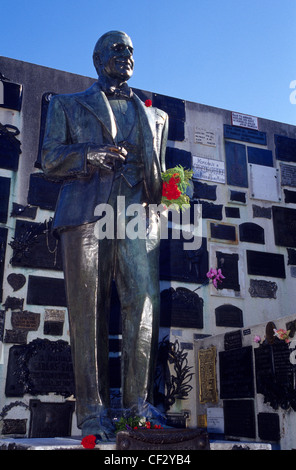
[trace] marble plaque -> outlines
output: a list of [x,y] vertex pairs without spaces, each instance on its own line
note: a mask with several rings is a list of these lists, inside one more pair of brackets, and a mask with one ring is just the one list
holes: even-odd
[[233,126],[238,126],[246,128],[258,130],[258,118],[254,116],[243,114],[236,112],[232,112],[231,115],[231,122]]
[[264,276],[271,277],[286,278],[285,269],[285,265],[284,256],[280,254],[276,253],[261,252],[259,251],[247,250],[247,260],[248,274],[253,275],[259,275]]
[[296,166],[280,163],[281,175],[281,182],[282,186],[285,186],[296,187]]
[[198,362],[199,384],[199,399],[200,403],[217,403],[218,399],[217,385],[216,368],[216,347],[213,346],[207,349],[200,349],[198,352]]
[[295,235],[296,225],[296,209],[287,208],[285,207],[273,206],[272,209],[274,230],[275,244],[279,246],[287,247],[296,248],[296,239]]
[[197,156],[192,156],[192,160],[193,178],[201,180],[206,180],[221,183],[225,183],[225,166],[224,162],[212,159],[205,158]]
[[[281,201],[281,192],[279,175],[279,171],[278,169],[260,165],[249,164],[250,182],[250,193],[252,198],[261,200],[278,202]],[[264,181],[264,184],[261,183]]]
[[195,131],[195,143],[213,147],[216,147],[216,140],[215,131],[213,131],[207,130],[196,126]]
[[231,186],[248,187],[248,176],[246,156],[246,148],[244,145],[236,143],[225,141],[226,162],[226,166],[227,182]]
[[249,346],[241,348],[219,352],[219,363],[220,385],[220,399],[241,398],[250,398],[254,397],[253,361],[253,357],[252,346]]

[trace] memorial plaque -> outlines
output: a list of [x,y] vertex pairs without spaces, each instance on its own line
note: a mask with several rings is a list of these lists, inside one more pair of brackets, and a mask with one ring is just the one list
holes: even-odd
[[5,435],[13,434],[14,435],[18,434],[22,435],[26,434],[27,419],[3,419],[3,425],[2,434]]
[[35,219],[36,217],[37,211],[37,207],[26,205],[28,206],[20,205],[22,204],[13,203],[13,206],[12,211],[10,215],[13,217],[20,217],[24,218]]
[[280,254],[276,253],[261,252],[259,251],[247,250],[247,260],[248,274],[253,275],[258,275],[272,277],[282,278],[286,278],[285,269],[285,265],[284,256]]
[[5,317],[5,312],[4,310],[0,310],[0,342],[3,342],[4,333]]
[[273,167],[273,158],[272,151],[260,148],[254,147],[247,147],[248,157],[248,162],[251,163],[258,165],[268,166],[269,167]]
[[245,222],[247,223],[240,224],[239,227],[240,241],[245,242],[256,243],[261,244],[265,244],[265,242],[264,229],[260,226],[257,224],[249,222]]
[[257,415],[258,423],[258,434],[260,439],[267,442],[274,441],[280,441],[280,428],[279,415],[276,413],[266,413],[262,412]]
[[203,299],[199,297],[197,293],[182,287],[176,289],[170,288],[162,291],[160,295],[161,301],[160,325],[164,327],[197,328],[203,328]]
[[265,145],[267,144],[267,140],[266,133],[251,129],[241,128],[236,126],[224,125],[224,135],[225,139],[229,139],[242,141],[256,144]]
[[16,222],[14,238],[10,245],[13,249],[13,256],[10,263],[15,267],[27,267],[45,269],[62,270],[62,265],[61,246],[58,240],[52,235],[51,228],[51,221],[42,223],[21,220],[17,220]]
[[224,278],[221,284],[218,284],[218,289],[231,289],[235,291],[240,291],[238,264],[239,255],[235,253],[230,254],[221,252],[216,252],[217,262],[217,268],[220,268],[222,270],[222,274],[226,277]]
[[243,187],[248,187],[248,174],[246,156],[246,148],[244,145],[226,141],[225,143],[226,161],[226,166],[227,182],[229,185]]
[[23,306],[24,300],[25,299],[8,296],[3,304],[3,305],[5,308],[5,310],[11,309],[12,310],[23,310]]
[[199,384],[199,403],[217,403],[218,399],[217,385],[216,368],[216,347],[213,346],[207,349],[200,349],[198,352],[198,362]]
[[256,438],[255,416],[254,405],[254,400],[226,400],[223,402],[224,414],[224,419],[225,423],[224,428],[225,436],[233,437]]
[[19,134],[18,128],[12,125],[7,124],[3,125],[0,122],[0,168],[13,171],[17,171],[19,163],[19,157],[21,153],[21,144],[17,137]]
[[160,280],[176,280],[184,282],[202,283],[207,279],[206,274],[208,271],[208,260],[207,243],[206,238],[202,238],[202,243],[200,248],[195,250],[183,250],[184,242],[189,244],[190,240],[185,240],[181,233],[180,240],[171,238],[171,231],[169,228],[169,239],[162,239],[160,245]]
[[26,344],[27,342],[28,330],[18,330],[20,329],[14,330],[6,329],[5,332],[5,336],[4,341],[5,343],[22,344]]
[[224,338],[224,346],[225,350],[228,350],[240,348],[242,347],[242,337],[241,330],[236,330],[238,331],[233,331],[225,333]]
[[26,393],[33,395],[44,395],[50,393],[56,393],[67,397],[73,395],[75,390],[73,370],[70,347],[68,343],[62,340],[56,341],[51,341],[39,338],[26,345],[11,346],[9,353],[8,367],[5,392],[6,396],[22,396]]
[[30,411],[31,415],[30,420],[29,438],[45,438],[64,437],[71,436],[72,417],[76,403],[72,401],[67,401],[64,403],[58,403],[42,402],[36,399],[30,399]]
[[271,207],[261,207],[256,205],[252,205],[253,211],[253,217],[256,218],[262,218],[271,219],[272,215],[272,212]]
[[233,202],[244,204],[246,204],[246,193],[244,192],[232,190],[230,190],[230,201]]
[[221,183],[225,183],[225,166],[224,162],[212,159],[205,158],[198,156],[193,156],[192,159],[193,178]]
[[22,99],[22,85],[14,83],[10,81],[5,81],[1,80],[0,83],[1,90],[0,97],[0,108],[12,109],[17,111],[21,111]]
[[296,223],[296,210],[284,207],[274,206],[273,205],[272,209],[274,230],[275,244],[279,246],[289,247],[296,248],[296,239],[295,235]]
[[61,336],[63,335],[63,328],[64,324],[61,322],[56,322],[52,321],[46,322],[45,320],[44,325],[44,331],[43,329],[44,335]]
[[240,209],[236,207],[225,207],[225,216],[228,218],[240,218]]
[[0,176],[0,223],[6,224],[8,215],[8,210],[10,191],[10,178]]
[[280,163],[281,173],[281,182],[282,186],[285,186],[296,187],[296,166]]
[[244,326],[243,321],[243,313],[241,309],[233,305],[229,304],[225,304],[220,306],[215,309],[216,325],[220,327],[239,327],[239,328]]
[[206,199],[215,201],[217,197],[216,194],[217,185],[210,185],[206,183],[202,183],[198,181],[193,181],[193,198],[196,199]]
[[168,140],[177,141],[184,141],[185,137],[185,124],[183,120],[181,119],[170,118],[169,125],[168,136]]
[[250,281],[250,285],[249,292],[251,296],[252,297],[265,298],[276,299],[276,295],[278,287],[276,283],[271,281],[259,280],[251,279]]
[[255,359],[255,365],[257,392],[263,394],[266,402],[269,403],[272,408],[277,409],[280,407],[285,410],[291,407],[296,410],[295,372],[294,367],[290,360],[291,351],[288,344],[281,340],[275,339],[274,343],[260,345],[259,348],[254,349]]
[[231,115],[231,122],[233,126],[238,126],[246,128],[258,130],[258,118],[254,116],[243,114],[236,112],[232,112]]
[[[281,192],[279,175],[279,171],[277,168],[273,168],[259,165],[249,164],[250,182],[250,189],[251,197],[257,199],[268,201],[273,201],[277,202],[281,201]],[[264,181],[264,184],[261,183]]]
[[165,160],[167,169],[168,168],[172,168],[178,165],[180,165],[189,170],[192,168],[192,160],[191,153],[187,151],[172,147],[167,147],[166,150],[166,155]]
[[30,175],[30,183],[28,197],[28,204],[35,206],[38,206],[42,209],[51,211],[55,210],[57,200],[61,186],[61,183],[47,180],[42,173],[35,173]]
[[17,291],[19,290],[25,285],[26,281],[26,277],[22,274],[20,274],[12,273],[8,275],[7,280],[9,284],[13,289],[13,291]]
[[205,129],[199,127],[195,127],[195,137],[194,142],[198,144],[204,145],[212,147],[216,147],[216,140],[215,131],[213,131]]
[[34,276],[29,276],[27,298],[27,304],[39,305],[46,306],[53,306],[66,307],[67,305],[65,290],[64,280],[62,279]]
[[286,203],[291,203],[296,204],[296,191],[292,191],[285,189],[284,188],[285,202]]
[[[223,218],[223,213],[222,215],[223,209],[223,205],[221,205],[210,203],[206,201],[200,200],[198,200],[194,202],[196,202],[202,206],[202,218],[205,219],[209,219],[222,220]],[[191,205],[191,209],[193,213],[193,205]]]
[[2,288],[4,272],[5,262],[6,247],[8,230],[7,228],[0,227],[0,302],[2,302],[3,298],[3,288]]
[[296,250],[291,248],[287,248],[288,260],[288,265],[296,265]]
[[210,222],[209,225],[210,239],[211,241],[215,241],[232,244],[236,244],[238,243],[236,226],[224,223],[218,223]]
[[279,135],[275,135],[274,137],[276,152],[276,158],[279,160],[292,162],[296,162],[296,139],[284,136]]
[[25,311],[21,311],[23,312],[12,312],[11,317],[11,323],[13,328],[16,329],[20,329],[33,331],[37,331],[39,327],[40,323],[40,314],[38,313],[31,312]]
[[154,106],[166,112],[169,116],[169,117],[185,121],[185,101],[180,99],[159,94],[153,94],[152,99]]

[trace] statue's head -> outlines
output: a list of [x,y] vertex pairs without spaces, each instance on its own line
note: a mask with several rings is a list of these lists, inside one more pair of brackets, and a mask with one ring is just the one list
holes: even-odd
[[104,75],[117,80],[126,81],[132,76],[134,67],[133,52],[133,47],[131,39],[126,33],[119,31],[110,31],[99,38],[95,46],[93,54],[93,61],[98,75]]

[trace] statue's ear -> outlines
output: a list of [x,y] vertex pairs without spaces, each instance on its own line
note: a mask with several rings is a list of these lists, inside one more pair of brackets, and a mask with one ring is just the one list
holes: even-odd
[[98,71],[100,68],[102,64],[101,58],[98,52],[95,52],[93,55],[93,62],[96,70]]

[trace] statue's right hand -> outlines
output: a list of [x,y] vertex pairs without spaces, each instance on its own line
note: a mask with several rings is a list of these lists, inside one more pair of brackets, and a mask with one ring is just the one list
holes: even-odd
[[87,162],[91,165],[109,170],[113,170],[116,161],[126,162],[125,161],[126,156],[127,152],[123,147],[109,144],[100,146],[96,144],[89,144],[87,156]]

